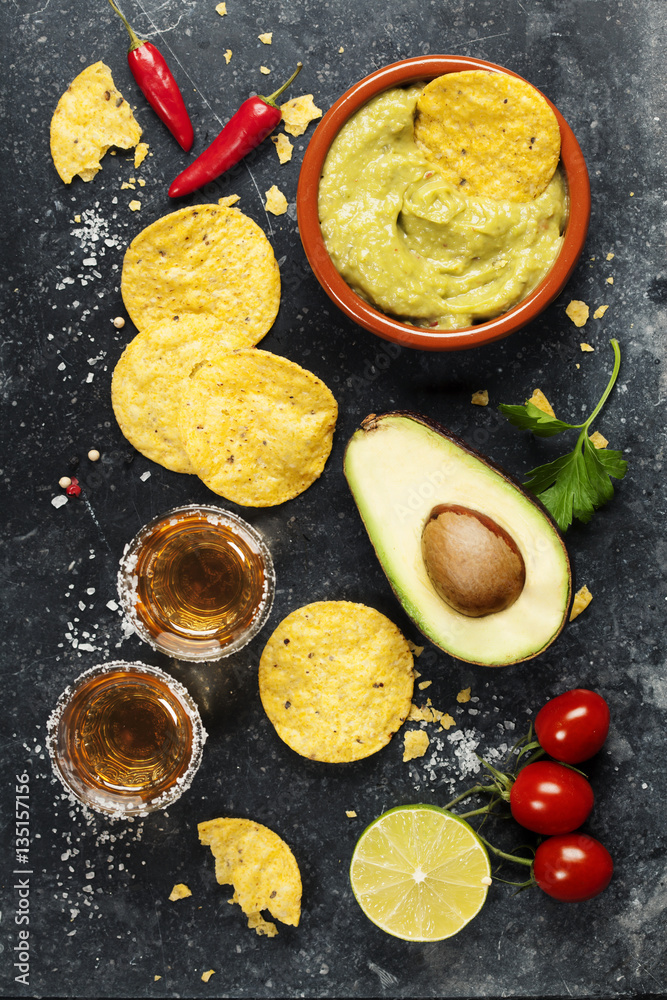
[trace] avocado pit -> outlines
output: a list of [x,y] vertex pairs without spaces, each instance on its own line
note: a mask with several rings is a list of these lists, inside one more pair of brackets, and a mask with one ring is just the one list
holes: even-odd
[[500,612],[514,604],[523,590],[526,578],[525,563],[516,543],[508,532],[487,515],[463,506],[444,503],[433,508],[422,531],[422,555],[428,575],[439,597],[455,610],[468,617],[477,618]]

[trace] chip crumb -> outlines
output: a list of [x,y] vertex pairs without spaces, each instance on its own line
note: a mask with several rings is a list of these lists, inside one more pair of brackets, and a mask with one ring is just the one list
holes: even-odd
[[599,319],[604,316],[609,307],[608,305],[600,305],[595,311],[593,315],[595,319]]
[[154,975],[154,982],[155,982],[159,981],[162,977],[159,975]]
[[218,199],[218,204],[224,207],[230,207],[236,204],[240,200],[240,196],[236,194],[232,194]]
[[288,205],[285,195],[280,191],[276,185],[272,185],[272,187],[265,192],[266,198],[265,209],[275,215],[278,216],[286,213]]
[[551,405],[541,389],[536,388],[528,402],[532,403],[537,408],[555,418],[555,413]]
[[272,32],[268,32],[257,35],[259,39],[263,44],[268,45],[272,44]]
[[613,252],[609,252],[606,257],[606,260],[609,261],[613,259],[614,259],[615,255]]
[[346,816],[349,818],[357,818],[357,812],[354,810],[346,810]]
[[[408,639],[407,641],[410,649],[415,657],[419,657],[423,652],[425,647],[417,645],[412,641]],[[421,676],[415,670],[415,677]]]
[[135,148],[134,155],[134,168],[137,169],[145,159],[148,153],[149,147],[148,143],[143,142],[139,142]]
[[340,46],[338,51],[340,55],[341,54],[344,52],[344,47],[342,46]]
[[427,681],[423,681],[418,684],[418,686],[420,690],[424,690],[430,686],[431,686],[432,682],[433,681],[428,680]]
[[425,731],[421,730],[414,730],[405,732],[404,737],[404,746],[403,761],[405,762],[423,756],[427,751],[430,741]]
[[608,284],[613,285],[614,283],[614,278],[611,276],[607,278],[606,281]]
[[456,725],[456,720],[448,713],[444,713],[440,720],[440,724],[443,729],[447,730],[452,727]]
[[284,133],[281,133],[277,136],[270,137],[275,145],[280,164],[283,164],[291,160],[293,153],[293,145]]
[[210,980],[211,976],[215,974],[215,970],[211,969],[201,974],[201,980],[206,983]]
[[224,54],[224,57],[226,64],[229,64],[233,54],[231,49],[227,49]]
[[583,342],[580,343],[580,348],[582,352],[592,352],[595,350],[594,349],[590,344]]
[[473,393],[471,399],[471,403],[475,405],[483,406],[487,406],[489,402],[489,397],[488,390],[478,390]]
[[456,697],[457,702],[462,703],[460,704],[467,703],[471,698],[471,687],[460,690]]
[[572,621],[582,613],[588,606],[594,597],[585,584],[575,595],[573,601],[569,620]]
[[567,315],[577,328],[583,327],[589,318],[589,308],[587,304],[580,300],[571,300],[565,310]]
[[599,431],[595,431],[594,433],[589,436],[589,439],[596,449],[604,449],[608,446],[609,442]]
[[222,17],[227,14],[226,2],[222,2],[217,4],[215,8],[216,12]]
[[264,75],[269,75],[271,71],[270,70],[269,68],[263,65],[261,66],[260,67],[260,72]]
[[407,717],[407,721],[423,721],[430,722],[434,721],[433,713],[431,708],[426,706],[420,708],[417,704],[412,703]]
[[132,190],[136,190],[135,184],[128,181],[121,183],[121,187],[120,190],[125,190],[129,189]]
[[78,224],[82,223],[81,222],[81,216],[77,214],[77,215],[74,216],[74,222]]
[[176,901],[191,896],[192,892],[186,884],[182,883],[179,883],[174,885],[174,886],[169,897],[168,897],[170,901]]
[[306,130],[310,122],[322,116],[322,111],[314,105],[312,93],[291,99],[280,106],[281,113],[286,132],[295,137],[302,135]]
[[135,199],[130,201],[128,206],[131,211],[135,212],[141,210],[141,202]]
[[146,181],[142,178],[138,178],[138,184],[142,187],[146,186]]

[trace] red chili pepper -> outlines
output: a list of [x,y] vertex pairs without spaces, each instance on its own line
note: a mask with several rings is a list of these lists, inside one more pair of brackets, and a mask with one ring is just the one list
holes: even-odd
[[70,485],[66,489],[66,495],[71,496],[79,496],[82,491],[77,478],[73,477]]
[[169,197],[179,197],[187,195],[216,178],[236,164],[269,135],[280,121],[281,112],[275,100],[294,80],[302,68],[300,61],[295,71],[286,83],[270,96],[266,97],[259,95],[247,99],[209,146],[172,183],[168,191]]
[[128,52],[128,64],[138,86],[155,112],[186,152],[191,149],[194,137],[193,127],[180,90],[163,56],[153,44],[139,39],[126,19],[113,0],[109,0],[112,7],[122,20],[130,36],[131,43]]

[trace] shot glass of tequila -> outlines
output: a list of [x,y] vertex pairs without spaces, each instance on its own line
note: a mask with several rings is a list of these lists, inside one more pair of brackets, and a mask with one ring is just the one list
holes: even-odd
[[177,658],[194,661],[215,660],[240,650],[258,633],[270,613],[275,591],[275,576],[270,551],[261,535],[237,515],[213,506],[189,505],[171,510],[143,527],[125,549],[118,574],[118,591],[125,614],[141,638],[160,651]]
[[61,696],[47,723],[47,746],[55,773],[67,790],[91,809],[120,817],[145,814],[172,804],[190,785],[199,766],[206,734],[196,705],[183,685],[158,668],[139,663],[116,661],[94,667],[82,674]]

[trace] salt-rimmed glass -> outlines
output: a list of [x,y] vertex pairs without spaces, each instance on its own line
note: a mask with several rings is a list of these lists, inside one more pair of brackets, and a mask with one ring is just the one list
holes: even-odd
[[62,693],[47,723],[47,746],[55,773],[66,789],[89,808],[121,818],[148,813],[171,805],[188,789],[200,764],[207,735],[195,702],[182,684],[159,668],[136,662],[114,661],[86,670]]
[[146,524],[125,548],[118,573],[118,592],[125,615],[142,639],[160,651],[177,658],[193,661],[207,661],[226,657],[247,645],[266,622],[272,606],[275,590],[275,575],[270,551],[261,534],[237,515],[213,506],[187,505],[169,511]]

